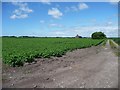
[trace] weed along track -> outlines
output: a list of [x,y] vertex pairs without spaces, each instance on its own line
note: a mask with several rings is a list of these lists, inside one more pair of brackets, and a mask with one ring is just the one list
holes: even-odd
[[[73,51],[69,51],[65,54],[60,57],[41,58],[37,58],[34,60],[38,61],[35,63],[27,64],[21,67],[12,67],[8,69],[6,65],[6,69],[3,65],[3,87],[15,88],[117,88],[118,86],[118,58],[113,52],[108,41],[107,41],[104,47],[100,45],[87,48],[77,49]],[[75,41],[73,39],[67,39],[69,43],[72,43],[74,47],[78,46],[80,45],[75,45],[75,42],[77,43],[76,44],[82,43],[81,41],[78,43],[76,41],[77,39],[75,39]],[[97,40],[99,41],[95,41],[94,45],[102,41]],[[62,39],[65,45],[66,44],[69,46],[66,42],[67,41],[64,42],[65,39]],[[92,43],[92,46],[94,41],[93,42],[91,41],[89,44]],[[54,42],[57,43],[62,43],[60,42]],[[72,42],[69,41],[73,40]],[[83,40],[85,39],[80,39]]]

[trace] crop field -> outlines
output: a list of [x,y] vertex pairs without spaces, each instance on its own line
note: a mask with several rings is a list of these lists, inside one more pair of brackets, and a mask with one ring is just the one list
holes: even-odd
[[111,38],[119,45],[120,45],[120,38]]
[[33,58],[48,58],[52,56],[60,57],[60,56],[64,55],[67,51],[71,51],[77,49],[84,48],[97,45],[101,43],[104,40],[85,39],[87,38],[82,39],[74,38],[2,38],[2,52],[3,62],[11,66],[21,66],[26,62],[31,62],[35,59]]

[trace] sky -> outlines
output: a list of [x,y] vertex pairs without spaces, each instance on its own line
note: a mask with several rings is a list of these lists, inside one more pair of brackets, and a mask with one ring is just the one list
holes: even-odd
[[29,36],[48,37],[73,37],[77,35],[77,34],[83,37],[90,37],[93,32],[97,32],[99,31],[104,32],[107,36],[108,37],[117,37],[118,35],[118,5],[117,3],[107,2],[51,2],[47,1],[49,2],[2,2],[2,35],[5,36]]

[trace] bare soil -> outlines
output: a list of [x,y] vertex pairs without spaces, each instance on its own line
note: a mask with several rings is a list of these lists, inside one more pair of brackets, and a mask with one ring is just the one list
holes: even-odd
[[5,66],[7,65],[3,65],[3,88],[118,88],[118,58],[113,52],[110,46],[109,42],[108,40],[105,46],[98,45],[100,46],[95,46],[88,48],[82,49],[78,49],[74,51],[66,53],[66,55],[64,55],[61,57],[52,57],[48,59],[42,58],[35,59],[36,62],[29,64],[26,63],[23,67],[14,67],[16,68]]

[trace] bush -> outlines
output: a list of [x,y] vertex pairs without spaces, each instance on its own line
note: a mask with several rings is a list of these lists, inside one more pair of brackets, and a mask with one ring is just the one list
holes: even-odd
[[102,32],[94,32],[91,37],[93,38],[91,39],[105,39],[106,37],[106,35]]

